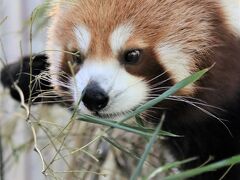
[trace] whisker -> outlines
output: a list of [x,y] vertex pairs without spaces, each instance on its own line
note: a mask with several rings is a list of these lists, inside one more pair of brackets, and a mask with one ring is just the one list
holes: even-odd
[[[149,83],[158,78],[162,76],[169,71],[166,71],[162,73],[161,74],[156,76],[157,77],[154,77],[151,79],[147,81],[146,81],[143,79],[142,79],[135,83],[129,86],[120,92],[118,93],[114,96],[115,98],[119,96],[130,88],[136,85],[141,82]],[[169,78],[165,80],[160,82],[161,83],[158,83],[151,85],[150,89],[151,88],[156,88],[154,87],[162,84],[170,80],[171,79],[173,78]]]
[[60,101],[44,101],[38,102],[34,102],[34,104],[47,104],[60,103],[69,102],[73,102],[70,100],[64,100]]
[[154,88],[163,84],[171,80],[172,80],[171,76],[170,78],[168,78],[165,80],[159,82],[152,85],[151,84],[151,88]]
[[193,88],[196,88],[194,89],[202,90],[215,91],[215,89],[214,88],[210,88],[198,86],[197,86]]
[[[197,98],[195,98],[184,96],[169,96],[171,97],[184,100],[187,101],[188,101],[197,105],[199,105],[215,109],[226,112],[227,111],[219,107],[213,105],[207,104],[207,102]],[[189,101],[188,98],[191,99],[196,100],[194,101]]]
[[[40,93],[38,94],[37,92],[32,95],[35,95],[36,94],[40,96],[54,96],[59,97],[57,93],[53,92],[47,92],[49,91],[42,92],[40,91],[42,90],[38,91],[42,93]],[[63,94],[67,96],[71,96],[71,93],[70,93],[66,91],[65,91],[60,94]]]
[[121,68],[119,68],[112,81],[109,89],[107,91],[109,95],[110,93],[111,92],[116,81],[117,76],[119,75],[120,69]]
[[149,109],[163,110],[167,110],[169,108],[157,107],[154,106]]
[[33,95],[46,96],[50,96],[59,97],[56,93],[52,93],[44,92],[38,91],[40,92],[36,92],[31,95],[35,96]]
[[50,96],[44,95],[39,95],[35,98],[59,98],[59,96],[52,96],[48,95]]
[[119,96],[125,92],[130,88],[134,86],[135,86],[141,82],[145,81],[142,79],[133,84],[129,86],[121,91],[114,95],[114,99],[115,98]]
[[149,83],[162,76],[168,72],[167,69],[166,71],[158,75],[147,81],[145,82],[148,83]]
[[202,108],[202,107],[197,106],[197,105],[189,101],[175,98],[168,98],[166,99],[180,102],[184,102],[190,105],[191,105],[196,108],[203,112],[211,117],[212,117],[217,120],[227,129],[231,136],[232,136],[232,134],[230,130],[226,124],[225,125],[224,121],[228,122],[228,120],[224,119],[222,119],[218,117],[212,113],[207,110]]
[[169,97],[183,98],[194,100],[199,101],[197,102],[207,103],[207,102],[198,98],[193,97],[189,96],[178,96],[174,95]]
[[149,123],[149,120],[156,121],[158,121],[159,123],[160,118],[158,118],[149,114],[145,113],[142,113],[141,116],[144,117],[144,120],[147,120],[145,121]]
[[168,86],[165,86],[163,87],[152,88],[150,89],[151,91],[158,90],[162,90],[162,89],[166,90],[172,87]]
[[147,97],[154,97],[155,98],[161,95],[161,93],[152,93]]

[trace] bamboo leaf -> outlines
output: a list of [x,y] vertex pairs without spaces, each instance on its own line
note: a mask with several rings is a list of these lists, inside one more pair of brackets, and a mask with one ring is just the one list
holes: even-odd
[[124,147],[114,140],[114,139],[103,136],[103,139],[118,149],[123,152],[127,154],[135,159],[138,159],[139,161],[140,157],[138,157],[138,156],[127,149],[125,148],[127,147]]
[[188,178],[205,173],[207,172],[216,170],[221,168],[230,166],[235,165],[240,163],[240,155],[236,155],[238,156],[234,156],[228,159],[224,160],[201,167],[188,170],[178,174],[169,176],[164,179],[165,180],[182,180]]
[[[151,137],[154,131],[153,129],[141,128],[142,127],[132,126],[124,123],[120,123],[115,121],[102,119],[100,118],[88,115],[79,115],[79,120],[91,123],[98,124],[111,127],[114,128],[120,129],[137,134],[139,135]],[[165,131],[160,130],[158,134],[159,136],[163,136],[180,137],[178,136],[173,134]]]
[[[137,180],[137,179],[141,174],[142,169],[143,165],[147,158],[147,157],[149,154],[153,145],[156,140],[158,136],[158,134],[162,126],[162,123],[160,123],[159,123],[154,133],[150,139],[148,143],[145,148],[145,150],[137,166],[137,167],[134,172],[130,179],[131,180]],[[165,114],[163,114],[161,120],[161,122],[163,122],[164,118],[165,118]]]
[[182,161],[178,161],[171,163],[170,163],[164,166],[162,166],[154,170],[146,179],[149,180],[155,177],[156,175],[168,170],[179,166],[183,164],[185,164],[193,161],[197,159],[198,158],[190,158]]
[[120,121],[123,122],[143,112],[157,104],[165,99],[170,96],[174,94],[181,89],[195,82],[201,78],[210,68],[205,68],[207,69],[204,69],[195,73],[179,82],[173,86],[168,90],[166,91],[158,97],[150,101],[149,101],[143,105],[139,107],[132,113],[127,116]]

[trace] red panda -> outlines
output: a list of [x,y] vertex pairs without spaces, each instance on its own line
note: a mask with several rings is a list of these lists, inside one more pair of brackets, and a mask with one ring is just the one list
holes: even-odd
[[[118,119],[132,111],[140,105],[158,96],[173,85],[197,71],[214,65],[212,69],[199,81],[181,90],[176,94],[142,114],[142,118],[147,122],[159,123],[162,112],[166,110],[166,118],[162,129],[183,136],[179,138],[169,138],[163,142],[167,145],[176,159],[180,160],[192,157],[198,157],[198,160],[183,166],[183,170],[199,166],[213,155],[215,161],[230,157],[240,152],[240,120],[239,116],[240,98],[240,0],[234,0],[120,0],[77,0],[71,3],[62,1],[51,10],[51,21],[48,33],[47,52],[51,82],[54,88],[59,94],[77,105],[83,91],[86,90],[78,109],[83,113],[95,115],[105,118]],[[192,179],[219,179],[227,169],[222,169],[213,172],[209,172],[195,177]],[[240,179],[240,166],[235,166],[226,174],[225,179]]]

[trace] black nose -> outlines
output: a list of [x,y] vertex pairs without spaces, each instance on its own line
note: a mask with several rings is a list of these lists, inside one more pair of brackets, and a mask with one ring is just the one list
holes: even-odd
[[105,91],[99,87],[99,86],[96,82],[92,82],[88,84],[85,90],[82,100],[84,104],[89,110],[97,112],[98,111],[104,108],[108,104],[109,98]]

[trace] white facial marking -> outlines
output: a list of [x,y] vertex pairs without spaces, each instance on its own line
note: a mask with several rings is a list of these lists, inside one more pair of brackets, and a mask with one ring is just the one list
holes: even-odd
[[[143,103],[146,98],[148,90],[147,85],[140,77],[136,77],[126,72],[126,70],[115,60],[102,61],[96,60],[87,60],[83,65],[78,73],[76,74],[75,78],[76,86],[72,81],[72,89],[75,102],[77,103],[81,96],[82,92],[89,82],[89,81],[93,81],[97,82],[100,87],[108,93],[109,97],[109,102],[107,106],[102,110],[98,113],[109,114],[118,114],[122,112],[126,112],[138,106]],[[80,103],[80,108],[83,113],[91,114],[82,103]]]
[[[192,68],[194,68],[194,64],[191,60],[191,56],[187,54],[182,51],[181,46],[176,44],[163,43],[159,45],[157,49],[158,55],[160,58],[161,63],[170,74],[175,83],[179,82],[192,74]],[[180,90],[181,94],[190,94],[194,92],[194,86],[195,85],[191,84]]]
[[226,18],[231,29],[236,35],[240,36],[240,0],[220,0],[223,9],[226,16]]
[[91,39],[91,35],[87,28],[88,27],[86,27],[82,25],[78,25],[78,26],[74,28],[74,32],[77,40],[78,45],[80,49],[83,53],[87,53],[90,43]]
[[132,28],[131,24],[124,24],[117,26],[117,27],[112,33],[109,40],[110,45],[112,50],[114,54],[117,54],[121,49],[130,37],[132,35],[133,31],[133,26]]
[[178,82],[191,75],[191,57],[185,53],[183,53],[179,45],[167,44],[160,44],[157,49],[157,51],[159,54],[161,61],[162,65],[171,73],[174,79]]

